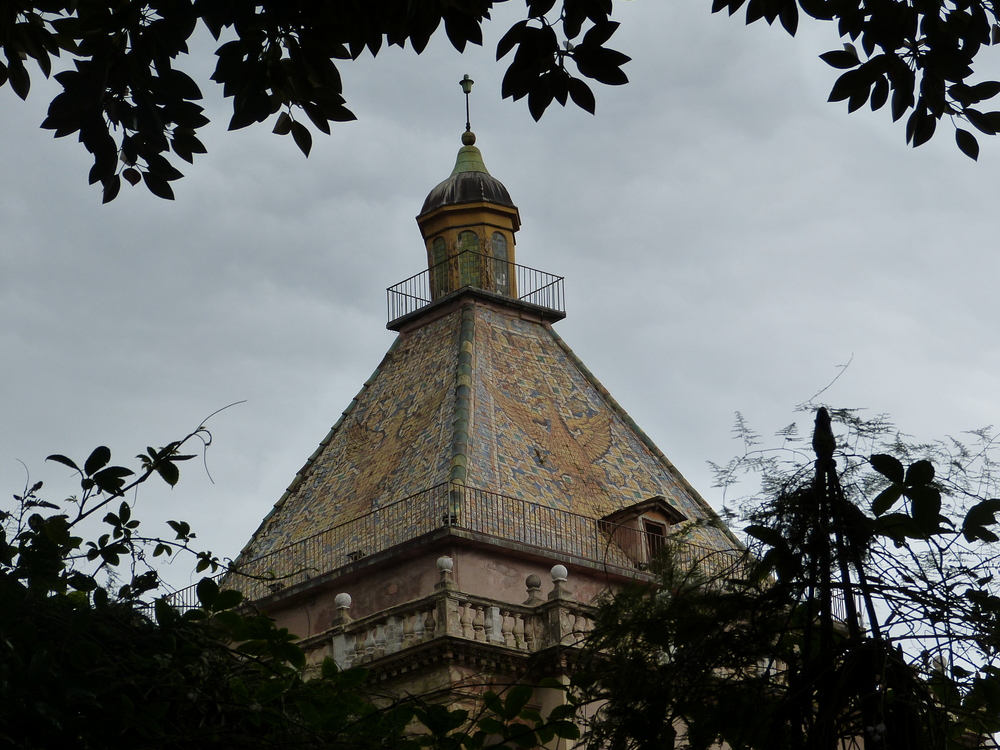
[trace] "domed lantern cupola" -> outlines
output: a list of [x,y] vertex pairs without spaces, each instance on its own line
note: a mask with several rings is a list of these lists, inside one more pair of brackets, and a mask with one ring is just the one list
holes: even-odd
[[455,166],[450,176],[430,191],[417,218],[426,246],[430,275],[432,299],[438,299],[465,287],[471,287],[506,297],[517,297],[515,272],[515,234],[520,226],[519,213],[504,185],[488,172],[468,120],[468,97],[473,81],[466,75],[461,84],[466,94],[467,120]]

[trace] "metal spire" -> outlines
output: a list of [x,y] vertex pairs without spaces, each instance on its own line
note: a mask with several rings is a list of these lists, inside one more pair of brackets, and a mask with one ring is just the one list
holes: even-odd
[[469,102],[469,96],[474,82],[467,73],[465,74],[462,80],[459,82],[465,95],[466,101],[466,132],[471,132],[471,128]]

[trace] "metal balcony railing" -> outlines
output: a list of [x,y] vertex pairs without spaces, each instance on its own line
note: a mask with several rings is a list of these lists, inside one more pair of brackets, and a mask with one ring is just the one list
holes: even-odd
[[388,319],[390,323],[414,312],[454,292],[467,288],[477,289],[554,311],[561,315],[565,315],[564,278],[543,271],[496,259],[490,256],[470,251],[463,251],[432,267],[392,286],[387,289]]
[[[662,536],[650,535],[646,532],[488,491],[458,485],[440,484],[270,553],[238,564],[238,573],[229,575],[223,586],[240,590],[248,601],[257,600],[314,577],[328,573],[445,527],[468,531],[531,547],[543,553],[555,553],[621,569],[644,569],[666,541]],[[674,548],[680,565],[699,565],[703,572],[721,575],[739,562],[739,551],[718,550],[683,542]],[[194,586],[177,592],[172,598],[174,605],[182,608],[196,605]]]

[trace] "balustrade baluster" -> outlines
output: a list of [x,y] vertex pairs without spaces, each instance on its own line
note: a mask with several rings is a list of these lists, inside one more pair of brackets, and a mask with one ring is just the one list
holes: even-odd
[[474,615],[471,603],[465,602],[460,602],[461,614],[460,618],[461,632],[462,637],[470,640],[474,639],[473,619]]
[[485,614],[486,639],[490,644],[503,645],[505,642],[502,632],[502,619],[499,608],[495,606],[486,607]]
[[385,649],[385,653],[389,654],[397,652],[403,647],[403,627],[402,622],[399,616],[389,616],[384,627]]
[[514,646],[521,650],[531,650],[526,641],[525,632],[525,623],[524,616],[520,613],[514,613],[513,632]]
[[472,622],[474,634],[474,638],[476,641],[485,642],[486,638],[485,626],[484,607],[478,605],[474,607],[475,615]]
[[419,612],[408,614],[404,616],[403,621],[402,642],[404,648],[412,645],[416,642],[419,642],[416,636],[416,628],[421,625]]
[[537,616],[532,616],[524,621],[524,634],[526,649],[531,652],[538,650],[540,646],[538,642],[536,627],[538,620]]
[[346,669],[350,667],[355,654],[353,638],[342,632],[332,637],[329,647],[329,653],[339,669]]
[[435,613],[435,607],[431,606],[428,610],[422,622],[422,639],[428,640],[434,637],[437,625],[434,615]]
[[510,611],[504,610],[501,615],[501,634],[504,644],[508,647],[516,647],[515,637],[513,633],[514,627],[514,619]]

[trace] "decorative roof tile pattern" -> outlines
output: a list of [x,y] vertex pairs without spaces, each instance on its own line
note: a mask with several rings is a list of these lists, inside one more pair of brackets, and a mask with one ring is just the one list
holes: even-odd
[[595,519],[660,494],[687,519],[711,518],[714,514],[548,325],[526,320],[487,307],[477,306],[475,362],[475,412],[467,484]]
[[357,518],[382,506],[447,481],[452,454],[452,429],[455,395],[455,372],[459,349],[460,315],[452,314],[401,336],[323,443],[243,551],[243,559],[257,558],[338,524]]
[[[501,495],[595,519],[656,496],[663,496],[685,519],[710,519],[715,514],[599,383],[548,324],[520,318],[517,311],[497,308],[494,303],[469,302],[442,317],[401,335],[384,360],[244,550],[243,560],[256,558],[450,480]],[[733,546],[714,529],[693,529],[693,541],[710,546]]]

